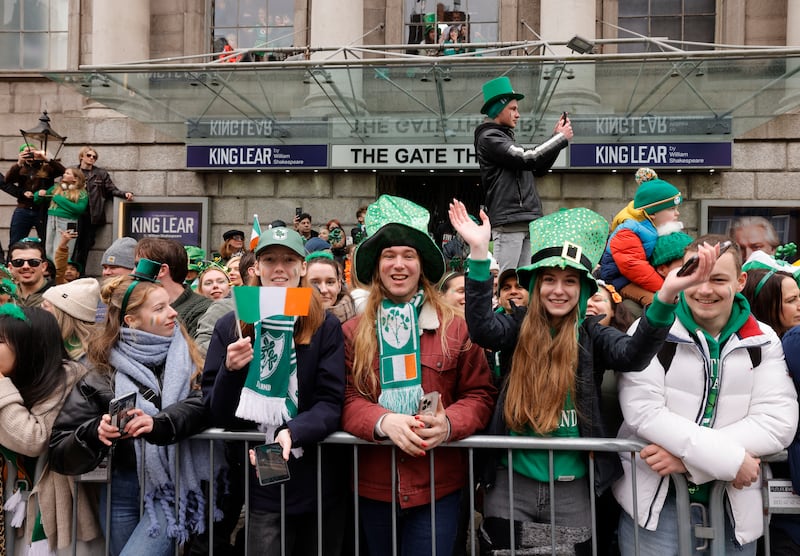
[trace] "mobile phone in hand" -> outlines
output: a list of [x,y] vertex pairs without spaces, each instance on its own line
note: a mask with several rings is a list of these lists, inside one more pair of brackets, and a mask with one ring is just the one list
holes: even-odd
[[121,434],[125,434],[124,429],[128,422],[133,419],[133,415],[128,415],[128,411],[135,408],[136,400],[136,392],[131,392],[122,396],[112,399],[109,404],[109,414],[111,418],[111,425],[117,427]]
[[699,259],[698,255],[693,255],[681,266],[677,273],[677,276],[683,276],[691,274],[695,271],[699,264]]
[[438,391],[433,391],[423,395],[420,399],[417,413],[420,415],[428,415],[432,416],[435,415],[437,410],[440,399],[440,395]]
[[77,222],[68,222],[66,226],[66,230],[72,232],[77,232]]
[[277,443],[272,443],[255,446],[254,449],[256,460],[256,474],[260,485],[263,486],[287,481],[291,478],[287,462],[283,459],[281,446]]
[[561,115],[561,124],[563,125],[567,123],[568,117],[568,113],[567,111],[563,111]]

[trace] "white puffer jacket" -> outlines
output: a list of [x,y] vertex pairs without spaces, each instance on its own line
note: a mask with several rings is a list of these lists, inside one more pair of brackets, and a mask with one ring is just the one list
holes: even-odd
[[[751,318],[725,344],[720,355],[720,386],[714,422],[712,428],[699,426],[708,396],[710,363],[708,346],[701,334],[701,346],[695,343],[684,326],[676,320],[666,341],[677,343],[675,354],[667,372],[656,357],[642,373],[618,373],[619,398],[625,421],[618,434],[618,438],[635,439],[657,444],[681,459],[688,471],[687,479],[699,485],[714,480],[730,481],[734,479],[747,452],[756,457],[779,452],[791,442],[798,423],[798,403],[793,383],[788,375],[780,340],[772,328]],[[731,507],[737,541],[742,544],[750,543],[764,532],[760,481],[744,489],[726,488]],[[658,475],[637,454],[636,467],[639,526],[655,531],[668,492],[669,480]],[[631,464],[629,454],[620,454],[625,476],[614,485],[614,495],[624,510],[633,517]],[[762,362],[754,369],[747,347],[760,346]]]

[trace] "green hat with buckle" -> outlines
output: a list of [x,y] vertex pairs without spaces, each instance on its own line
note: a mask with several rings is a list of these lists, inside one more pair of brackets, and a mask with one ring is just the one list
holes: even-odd
[[286,227],[280,226],[270,228],[262,232],[258,243],[255,250],[256,257],[266,248],[273,245],[281,245],[297,253],[300,258],[305,260],[306,252],[304,245],[302,236],[294,230]]
[[189,271],[198,271],[202,270],[199,263],[206,259],[206,251],[198,246],[186,245],[184,248],[187,254],[188,261],[188,265],[187,267]]
[[480,112],[494,118],[498,114],[491,115],[490,110],[495,103],[502,101],[504,106],[510,100],[514,99],[519,100],[524,98],[524,94],[518,93],[514,91],[509,78],[505,75],[491,80],[483,84],[483,95],[484,103]]
[[569,267],[580,271],[593,292],[597,287],[592,274],[602,255],[609,232],[609,224],[602,216],[586,208],[563,209],[535,220],[529,225],[532,256],[530,265],[520,267],[517,271],[520,285],[530,290],[532,280],[536,271],[541,268],[556,267],[563,269]]
[[427,231],[430,218],[429,210],[403,198],[383,194],[375,203],[369,205],[365,217],[365,226],[367,238],[358,245],[354,257],[354,265],[357,279],[364,284],[370,284],[381,253],[384,248],[395,246],[407,246],[415,248],[419,254],[423,273],[430,282],[437,283],[444,273],[445,265],[443,255]]

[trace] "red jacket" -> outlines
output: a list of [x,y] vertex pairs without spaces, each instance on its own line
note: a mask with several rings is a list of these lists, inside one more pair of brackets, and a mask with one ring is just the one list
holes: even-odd
[[[441,331],[438,318],[430,305],[424,304],[420,313],[419,324],[423,331],[420,342],[422,375],[422,387],[425,392],[439,391],[451,426],[450,440],[459,440],[484,429],[490,420],[497,391],[492,384],[490,371],[482,348],[470,342],[465,321],[457,316],[447,328],[448,352],[443,355],[441,345]],[[365,440],[376,441],[374,434],[375,426],[381,416],[390,411],[360,395],[352,384],[353,338],[356,327],[362,316],[358,315],[344,324],[346,368],[348,375],[342,419],[343,430]],[[391,454],[392,448],[388,446],[363,446],[359,448],[358,495],[388,503],[392,500]],[[398,501],[402,509],[430,503],[430,452],[422,457],[411,457],[397,448],[396,452]],[[467,470],[467,459],[465,450],[443,447],[433,450],[437,499],[461,489],[466,484]],[[376,356],[373,366],[376,375],[379,368]]]

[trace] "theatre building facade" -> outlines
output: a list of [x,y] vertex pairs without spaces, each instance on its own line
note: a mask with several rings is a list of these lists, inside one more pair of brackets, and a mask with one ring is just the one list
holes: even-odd
[[[89,273],[97,273],[100,253],[115,237],[159,235],[214,249],[228,228],[249,229],[256,213],[263,226],[275,219],[291,220],[298,206],[313,216],[315,227],[336,217],[349,229],[357,209],[383,193],[405,196],[431,209],[433,233],[446,218],[447,201],[457,196],[475,212],[484,200],[473,143],[473,130],[481,121],[482,83],[505,74],[523,95],[517,141],[530,146],[547,139],[560,113],[569,112],[576,136],[548,174],[536,181],[547,213],[562,207],[587,206],[610,218],[633,196],[635,169],[647,165],[685,192],[681,218],[691,233],[726,232],[735,216],[760,215],[771,219],[783,242],[800,242],[800,5],[790,0],[529,0],[346,0],[171,0],[124,2],[81,0],[14,0],[0,7],[0,106],[4,112],[0,172],[14,164],[23,135],[46,110],[52,129],[67,139],[56,156],[53,138],[47,148],[66,165],[77,165],[79,148],[91,144],[120,189],[135,192],[135,202],[108,204],[108,221],[89,260]],[[0,241],[6,245],[14,198],[0,195]]]

